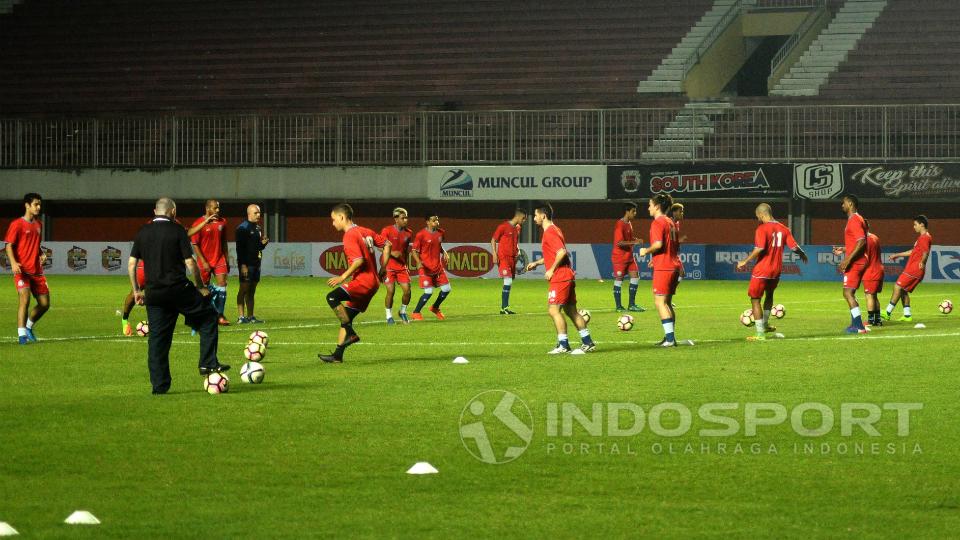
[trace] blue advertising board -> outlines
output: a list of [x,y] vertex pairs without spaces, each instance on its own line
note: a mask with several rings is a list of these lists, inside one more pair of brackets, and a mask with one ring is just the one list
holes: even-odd
[[[802,247],[808,256],[808,263],[804,264],[797,255],[788,250],[784,251],[782,280],[789,281],[799,280],[808,281],[841,281],[841,275],[837,266],[844,256],[832,254],[832,246],[811,245]],[[752,264],[747,266],[743,271],[737,271],[736,264],[747,257],[754,247],[750,244],[732,244],[730,245],[711,245],[706,247],[707,263],[707,279],[730,280],[750,280]],[[884,246],[881,250],[884,265],[886,280],[896,279],[905,266],[905,258],[894,262],[890,260],[889,255],[909,249],[909,246]]]

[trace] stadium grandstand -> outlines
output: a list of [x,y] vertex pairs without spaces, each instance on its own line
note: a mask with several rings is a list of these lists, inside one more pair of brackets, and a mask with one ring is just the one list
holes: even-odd
[[[173,0],[142,2],[31,0],[5,3],[0,22],[0,166],[6,176],[20,171],[82,171],[79,177],[95,183],[124,176],[109,171],[138,171],[145,178],[202,174],[191,169],[245,170],[247,178],[264,168],[316,168],[323,177],[336,179],[341,168],[385,167],[407,172],[430,166],[564,164],[952,160],[960,157],[960,71],[949,59],[960,43],[954,31],[960,12],[934,0],[625,0],[530,2],[483,0],[462,5],[439,1],[285,2],[281,5],[241,0],[196,3]],[[285,201],[282,239],[303,240],[317,231],[310,215],[297,215],[298,198],[329,200],[340,195],[320,189],[289,198],[256,191],[258,198]],[[124,211],[101,199],[103,213],[93,227],[78,227],[53,203],[51,210],[64,225],[51,227],[51,234],[92,234]],[[719,241],[709,219],[728,219],[732,204],[706,205],[704,242]],[[502,209],[480,202],[472,210],[487,228]],[[804,216],[825,203],[803,200],[790,213]],[[583,241],[598,239],[599,230],[584,220]],[[129,235],[143,209],[138,207],[120,230]],[[477,220],[464,218],[463,234],[477,229]],[[827,241],[811,225],[806,240]],[[392,199],[421,199],[415,190]]]

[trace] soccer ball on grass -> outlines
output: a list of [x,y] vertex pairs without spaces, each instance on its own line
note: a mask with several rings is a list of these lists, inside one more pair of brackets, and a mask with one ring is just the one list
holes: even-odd
[[257,362],[263,359],[266,353],[266,347],[259,343],[250,342],[244,349],[243,353],[245,358],[250,361]]
[[950,314],[953,309],[953,305],[951,300],[945,298],[938,306],[938,310],[943,314]]
[[259,362],[252,361],[243,364],[240,371],[241,375],[241,379],[244,383],[257,384],[262,383],[265,373],[263,366]]
[[259,330],[252,333],[249,337],[248,343],[257,343],[267,347],[268,343],[268,337],[267,333]]
[[149,325],[147,321],[139,321],[136,326],[136,332],[138,336],[142,337],[146,337],[149,333]]
[[785,306],[782,304],[777,304],[771,308],[771,315],[778,319],[782,319],[785,315]]
[[204,389],[210,394],[219,394],[229,392],[229,379],[224,373],[210,373],[204,380]]
[[752,326],[755,322],[752,309],[745,309],[740,315],[739,320],[742,325],[747,326]]
[[634,324],[634,318],[630,315],[627,314],[620,316],[617,322],[617,326],[619,330],[624,331],[628,331],[632,329]]

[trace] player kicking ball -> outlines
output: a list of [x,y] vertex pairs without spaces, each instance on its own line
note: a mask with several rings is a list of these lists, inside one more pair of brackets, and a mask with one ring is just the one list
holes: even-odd
[[906,267],[896,281],[892,295],[887,307],[881,315],[885,320],[889,320],[898,302],[902,302],[903,308],[903,314],[897,321],[912,322],[912,316],[910,304],[910,295],[923,279],[926,263],[929,256],[932,243],[932,237],[928,230],[928,219],[923,215],[919,215],[914,219],[913,226],[914,230],[919,236],[911,250],[891,255],[893,260],[909,256]]
[[330,355],[318,355],[319,359],[327,363],[342,363],[344,352],[349,346],[361,340],[352,327],[353,320],[366,309],[379,288],[380,278],[377,268],[377,260],[374,254],[374,247],[382,249],[380,264],[381,271],[385,271],[390,252],[390,243],[380,235],[370,229],[356,225],[353,221],[353,209],[349,204],[343,203],[333,207],[330,215],[333,227],[338,231],[343,233],[343,243],[344,251],[349,267],[339,276],[330,278],[327,283],[333,289],[326,296],[327,302],[341,323],[336,348]]
[[748,294],[751,300],[757,335],[747,337],[747,341],[765,341],[765,332],[775,332],[776,328],[769,325],[771,311],[774,304],[774,292],[778,285],[782,271],[783,251],[784,244],[798,255],[805,264],[808,260],[806,254],[796,242],[788,228],[774,219],[770,205],[762,202],[755,210],[756,217],[760,223],[755,233],[754,248],[747,258],[737,263],[737,270],[743,270],[751,260],[757,259],[752,271]]
[[[541,265],[545,266],[545,279],[549,282],[548,303],[548,312],[554,323],[557,333],[557,346],[547,353],[552,355],[568,353],[580,355],[595,351],[596,346],[592,339],[586,322],[577,310],[575,273],[572,268],[562,231],[553,222],[553,207],[548,203],[542,203],[534,208],[534,223],[543,229],[542,242],[541,246],[543,257],[528,264],[526,270],[532,270]],[[567,326],[564,314],[573,322],[579,333],[581,340],[581,346],[575,350],[571,348],[567,333]]]

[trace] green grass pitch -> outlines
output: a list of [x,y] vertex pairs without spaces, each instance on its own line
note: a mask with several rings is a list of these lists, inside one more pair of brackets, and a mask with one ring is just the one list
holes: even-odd
[[[518,316],[499,316],[500,281],[457,279],[443,309],[449,319],[388,327],[383,322],[382,291],[356,325],[363,341],[348,350],[344,365],[319,364],[315,355],[331,350],[337,326],[323,298],[327,289],[322,279],[268,278],[259,287],[257,312],[271,338],[263,385],[240,383],[241,350],[252,327],[234,325],[221,331],[220,360],[233,365],[231,392],[217,397],[205,394],[196,371],[197,343],[181,325],[172,347],[173,386],[169,396],[150,396],[144,338],[122,338],[116,311],[127,288],[124,279],[51,276],[52,309],[36,328],[40,344],[16,346],[13,290],[0,296],[8,331],[0,347],[0,517],[27,537],[132,538],[209,537],[286,538],[320,536],[409,537],[954,537],[960,526],[959,318],[938,314],[936,306],[944,298],[960,299],[955,287],[922,283],[913,297],[914,323],[892,323],[865,336],[840,335],[850,319],[838,284],[784,282],[777,293],[788,314],[776,324],[787,339],[748,344],[737,316],[747,307],[746,282],[682,282],[677,298],[677,337],[697,344],[663,351],[650,346],[663,336],[654,312],[638,313],[633,331],[617,331],[609,282],[580,281],[577,291],[581,306],[592,310],[591,330],[600,350],[585,356],[548,356],[556,337],[545,311],[546,284],[535,280],[515,283],[512,304]],[[701,436],[697,408],[706,403],[733,403],[738,408],[723,414],[744,424],[747,403],[781,403],[788,412],[807,402],[824,404],[839,415],[842,403],[922,403],[910,416],[909,435],[898,435],[897,413],[885,410],[872,437],[859,427],[845,437],[837,426],[819,437],[801,436],[786,422],[718,437]],[[508,464],[491,465],[474,458],[460,436],[461,414],[474,396],[489,390],[507,390],[529,408],[532,436],[525,451]],[[590,416],[594,404],[632,403],[649,414],[657,404],[679,403],[693,411],[693,428],[677,436],[661,436],[648,421],[640,433],[618,437],[604,424],[599,435],[577,422],[550,432],[551,413],[568,403]],[[482,420],[498,453],[519,440],[488,415]],[[77,508],[92,511],[103,525],[85,528],[61,523]],[[412,476],[404,472],[418,460],[438,467],[438,475]],[[662,430],[681,425],[682,416],[670,407],[660,418]],[[639,303],[650,308],[649,282],[642,282]],[[137,307],[131,320],[145,319],[145,310]],[[450,363],[462,354],[470,364]]]

